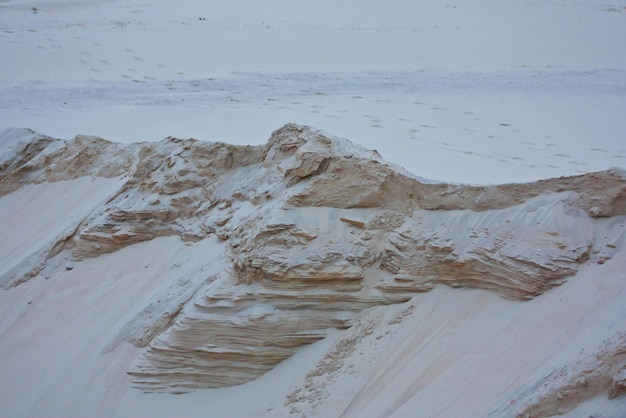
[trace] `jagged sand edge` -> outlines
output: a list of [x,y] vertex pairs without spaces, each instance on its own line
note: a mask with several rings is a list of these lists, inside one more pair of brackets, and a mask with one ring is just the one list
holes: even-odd
[[[213,235],[228,243],[232,272],[202,280],[216,280],[206,293],[198,292],[165,333],[149,341],[125,338],[150,348],[131,370],[138,386],[145,390],[181,391],[200,387],[230,385],[250,380],[293,353],[296,348],[323,337],[326,327],[349,327],[354,313],[371,306],[408,300],[414,292],[429,291],[436,283],[491,289],[508,298],[525,299],[535,297],[574,274],[582,263],[606,263],[623,244],[624,232],[618,227],[626,208],[623,172],[617,170],[532,183],[495,186],[468,186],[423,182],[380,159],[376,154],[312,128],[288,124],[275,132],[265,147],[245,147],[171,139],[154,144],[136,144],[124,147],[93,137],[78,137],[73,141],[59,141],[41,137],[20,150],[22,159],[2,160],[0,190],[7,195],[18,185],[83,177],[124,177],[124,184],[102,209],[94,210],[71,237],[65,237],[58,251],[69,249],[76,260],[93,257],[162,235],[178,235],[191,242]],[[224,378],[222,372],[207,375],[203,370],[219,370],[219,366],[241,370]],[[341,221],[342,217],[366,226],[361,232]],[[245,338],[251,328],[263,330],[257,338]],[[191,329],[203,338],[189,338],[184,331]],[[226,341],[226,346],[216,347],[213,340]],[[251,355],[248,347],[265,347]],[[194,369],[182,371],[186,364],[194,364]],[[236,325],[223,319],[237,317]]]

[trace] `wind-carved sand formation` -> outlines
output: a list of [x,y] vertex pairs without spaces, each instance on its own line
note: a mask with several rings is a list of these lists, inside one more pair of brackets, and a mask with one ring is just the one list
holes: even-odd
[[[66,141],[18,131],[14,136],[30,138],[7,147],[0,163],[0,197],[31,184],[69,180],[87,176],[115,179],[119,185],[104,204],[95,204],[87,216],[75,219],[71,227],[15,263],[0,279],[5,290],[43,274],[54,265],[71,269],[75,263],[161,236],[178,236],[187,243],[217,236],[222,243],[227,267],[217,274],[206,274],[202,268],[191,274],[173,278],[169,293],[145,307],[102,352],[107,353],[128,342],[145,349],[127,371],[134,386],[146,392],[185,392],[196,389],[237,385],[257,378],[304,346],[324,338],[329,328],[350,328],[358,312],[374,306],[406,302],[417,292],[427,292],[439,285],[488,289],[507,299],[530,300],[567,281],[582,265],[607,263],[625,245],[626,173],[618,169],[528,183],[485,186],[440,183],[419,178],[383,160],[377,153],[310,127],[288,124],[274,132],[265,146],[242,146],[168,138],[158,143],[137,143],[125,146],[94,137],[81,136]],[[625,335],[617,333],[587,366],[567,373],[563,383],[579,402],[604,392],[615,398],[626,393]],[[544,413],[562,400],[561,392],[549,393],[525,410],[530,413]]]

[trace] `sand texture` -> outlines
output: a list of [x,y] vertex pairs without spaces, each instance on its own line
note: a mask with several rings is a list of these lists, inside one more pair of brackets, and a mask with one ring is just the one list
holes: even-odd
[[[71,210],[51,205],[48,215],[54,228],[40,222],[38,242],[26,234],[17,239],[15,258],[3,261],[0,281],[5,291],[56,276],[58,271],[72,272],[85,263],[128,250],[159,237],[174,237],[186,251],[176,262],[151,274],[159,278],[158,288],[118,322],[97,352],[105,359],[131,344],[139,349],[126,366],[128,384],[144,392],[184,393],[200,389],[236,386],[258,378],[305,347],[341,329],[348,333],[307,376],[308,384],[289,395],[284,405],[297,413],[304,403],[314,411],[323,400],[305,403],[307,389],[313,398],[333,397],[313,387],[320,377],[336,374],[362,340],[383,327],[384,306],[409,303],[389,325],[390,329],[416,314],[416,295],[436,289],[441,283],[454,288],[482,288],[511,301],[532,301],[583,271],[622,259],[626,230],[626,175],[620,169],[528,183],[484,186],[443,183],[419,178],[358,145],[307,126],[288,124],[275,131],[264,146],[243,146],[168,138],[160,142],[122,145],[94,137],[79,136],[72,140],[58,140],[23,129],[7,132],[0,167],[0,211],[15,217],[14,208],[34,193],[71,205]],[[516,402],[496,411],[501,416],[543,416],[566,411],[602,394],[615,399],[625,394],[624,321],[618,322],[596,349],[543,377],[552,384],[508,395]],[[343,416],[351,416],[369,400],[358,395]],[[384,417],[401,410],[406,400],[378,412]],[[97,267],[91,274],[97,282],[102,274]]]

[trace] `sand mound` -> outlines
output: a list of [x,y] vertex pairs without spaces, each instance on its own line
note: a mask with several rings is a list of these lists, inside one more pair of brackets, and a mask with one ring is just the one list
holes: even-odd
[[[133,386],[147,392],[186,392],[198,389],[239,385],[259,377],[306,346],[328,336],[331,329],[349,329],[354,335],[340,341],[333,352],[307,377],[309,385],[289,395],[286,405],[300,412],[307,393],[332,398],[331,394],[313,390],[316,379],[337,372],[359,344],[379,327],[389,327],[415,314],[414,295],[433,290],[441,283],[457,288],[483,288],[512,301],[532,300],[584,270],[624,257],[626,202],[626,174],[619,169],[529,183],[486,186],[441,183],[419,178],[381,159],[377,153],[309,127],[289,124],[274,132],[265,146],[243,146],[168,138],[160,142],[122,145],[83,135],[71,140],[58,140],[24,130],[4,131],[0,160],[0,208],[20,222],[11,201],[27,201],[34,191],[46,190],[66,205],[50,209],[48,225],[24,241],[10,261],[0,264],[0,284],[7,289],[78,267],[83,263],[159,237],[177,237],[188,246],[209,244],[214,248],[204,262],[195,249],[170,266],[169,275],[157,274],[167,285],[141,303],[100,350],[105,357],[128,342],[142,349],[127,371]],[[544,389],[509,395],[517,401],[499,414],[541,416],[569,409],[604,392],[615,398],[624,394],[624,320],[596,350],[544,378],[556,381]],[[364,319],[388,305],[406,303],[413,307],[385,326],[380,318],[369,325]],[[352,409],[358,411],[365,400],[356,397]],[[399,404],[381,415],[399,411]]]

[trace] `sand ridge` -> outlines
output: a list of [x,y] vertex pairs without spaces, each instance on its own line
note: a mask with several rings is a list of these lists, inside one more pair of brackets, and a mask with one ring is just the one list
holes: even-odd
[[[302,403],[319,391],[320,376],[334,376],[355,355],[356,347],[383,326],[380,315],[383,306],[406,303],[443,283],[455,288],[480,288],[512,300],[534,300],[549,290],[563,284],[589,266],[609,264],[621,253],[626,237],[626,179],[621,169],[529,183],[482,186],[442,183],[418,177],[347,140],[307,126],[288,124],[275,131],[264,146],[243,146],[168,138],[158,143],[116,144],[99,138],[79,136],[69,142],[23,131],[6,151],[1,168],[3,201],[10,202],[28,188],[76,182],[89,178],[107,180],[113,189],[72,223],[69,231],[4,273],[1,279],[5,290],[62,268],[71,272],[85,262],[162,237],[174,236],[190,245],[218,246],[217,259],[187,261],[170,266],[160,291],[153,294],[99,351],[106,357],[130,344],[143,349],[127,370],[132,386],[146,392],[183,393],[204,388],[235,386],[257,379],[308,345],[332,335],[331,329],[349,329],[354,336],[341,338],[318,366],[327,371],[307,374],[307,385],[288,396],[290,410],[324,408],[324,402]],[[587,380],[600,383],[579,388],[574,402],[565,407],[554,388],[538,400],[525,401],[527,411],[570,408],[607,390],[612,397],[621,394],[619,372],[623,360],[619,356]],[[415,305],[388,324],[392,325],[415,315]],[[398,412],[406,401],[388,406]]]

